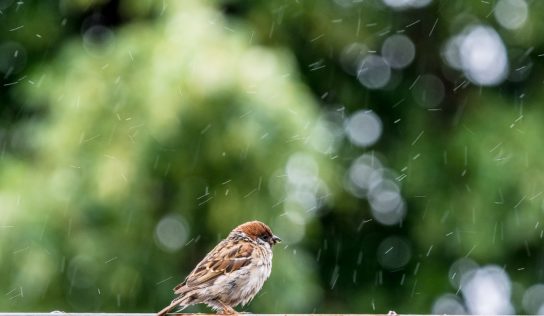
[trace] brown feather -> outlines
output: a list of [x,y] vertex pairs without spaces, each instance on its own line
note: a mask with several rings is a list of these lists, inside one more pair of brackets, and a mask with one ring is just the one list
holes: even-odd
[[265,224],[259,221],[252,221],[240,225],[233,230],[243,232],[247,235],[254,239],[254,240],[258,238],[259,236],[264,235],[268,235],[272,236],[273,235],[271,229]]
[[[258,221],[252,221],[240,225],[234,229],[229,236],[208,253],[204,259],[195,267],[182,283],[174,287],[174,292],[177,296],[170,305],[160,311],[158,315],[162,316],[177,305],[182,309],[193,304],[204,303],[216,310],[223,313],[236,313],[232,307],[241,304],[246,304],[254,297],[270,274],[271,268],[272,253],[270,247],[281,240],[275,236],[267,225]],[[263,244],[263,241],[268,242],[269,245]]]
[[[213,281],[222,274],[240,269],[250,263],[251,259],[251,254],[253,249],[246,244],[233,240],[227,240],[229,239],[223,241],[211,251],[207,257],[203,259],[191,273],[187,277],[185,281],[185,285],[190,288],[198,287],[198,286],[209,283]],[[175,294],[179,294],[176,290]]]

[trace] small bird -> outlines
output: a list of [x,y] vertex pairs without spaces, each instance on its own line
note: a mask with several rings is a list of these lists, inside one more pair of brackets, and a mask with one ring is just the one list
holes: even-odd
[[174,288],[174,292],[177,296],[169,305],[159,312],[156,316],[163,316],[176,306],[183,309],[190,305],[205,303],[219,314],[237,314],[233,307],[240,304],[244,305],[251,301],[261,288],[271,273],[272,261],[272,246],[281,241],[279,237],[274,235],[267,225],[259,221],[251,221],[240,225],[232,230],[226,239],[222,240],[218,245],[209,252],[206,256],[186,278],[183,282]]

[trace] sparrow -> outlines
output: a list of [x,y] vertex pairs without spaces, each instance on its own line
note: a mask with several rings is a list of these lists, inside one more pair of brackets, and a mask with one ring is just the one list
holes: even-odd
[[219,314],[238,314],[233,308],[240,304],[245,305],[254,298],[270,275],[272,264],[272,246],[282,241],[279,237],[273,234],[270,228],[265,224],[259,221],[251,221],[240,225],[233,229],[230,234],[206,255],[181,284],[177,285],[173,290],[177,297],[166,307],[156,314],[162,316],[178,305],[182,310],[190,305],[204,303]]

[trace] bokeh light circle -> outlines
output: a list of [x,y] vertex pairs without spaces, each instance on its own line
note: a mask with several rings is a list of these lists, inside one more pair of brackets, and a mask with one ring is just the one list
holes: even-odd
[[158,246],[162,249],[168,252],[174,252],[182,248],[186,241],[189,234],[189,227],[184,219],[181,215],[177,214],[171,214],[163,217],[156,226],[155,231],[155,239]]
[[490,265],[478,269],[464,275],[461,281],[462,283],[461,290],[469,313],[473,314],[492,315],[508,315],[514,312],[513,306],[510,301],[511,297],[511,282],[508,276],[504,270],[498,266]]
[[383,0],[384,4],[396,10],[403,10],[409,8],[421,8],[426,6],[430,4],[432,0]]
[[389,226],[399,224],[404,218],[406,214],[406,208],[404,200],[400,199],[397,199],[396,194],[394,197],[390,196],[394,194],[394,193],[385,191],[387,192],[380,192],[379,194],[385,196],[378,198],[382,199],[391,204],[394,202],[398,205],[393,209],[385,208],[381,209],[373,207],[371,207],[371,212],[375,220],[381,224]]
[[391,77],[391,69],[389,65],[383,57],[376,55],[366,55],[360,63],[359,68],[357,72],[357,77],[360,83],[366,87],[370,89],[379,89],[385,87],[389,81]]
[[83,46],[88,53],[94,56],[101,56],[108,53],[113,49],[115,37],[113,31],[109,28],[105,26],[101,25],[94,25],[87,29],[83,34]]
[[362,60],[367,54],[369,50],[367,46],[361,43],[352,43],[343,49],[340,55],[340,64],[343,69],[348,73],[352,75],[356,75],[360,64]]
[[20,73],[26,65],[27,61],[27,53],[25,48],[20,44],[16,42],[5,42],[0,44],[0,72],[7,75],[16,74]]
[[370,190],[368,198],[372,209],[379,213],[389,213],[395,211],[401,204],[403,200],[400,194],[400,188],[394,181],[390,180],[384,180],[379,183]]
[[544,311],[544,284],[535,284],[527,289],[524,294],[522,300],[522,305],[527,314],[540,314],[541,316],[541,311]]
[[493,28],[481,25],[476,25],[467,28],[461,33],[449,39],[444,46],[442,50],[442,57],[447,64],[451,67],[458,70],[462,70],[467,78],[472,82],[479,85],[487,86],[491,86],[499,84],[505,80],[508,75],[509,67],[506,48],[501,38]]
[[377,249],[377,257],[378,261],[382,267],[391,270],[398,269],[406,265],[410,261],[411,257],[411,250],[410,246],[407,241],[403,238],[396,236],[388,237],[381,242]]
[[451,67],[457,70],[462,70],[462,66],[460,52],[460,47],[463,37],[458,35],[459,36],[454,36],[448,39],[442,48],[441,52],[441,56],[444,61]]
[[453,288],[458,289],[461,285],[461,281],[463,276],[475,270],[479,267],[477,263],[473,260],[469,258],[464,258],[464,257],[455,261],[450,267],[448,275],[448,278]]
[[525,23],[528,17],[528,7],[527,3],[523,0],[499,0],[497,3],[493,12],[495,17],[497,21],[502,27],[513,30],[522,27]]
[[344,135],[341,123],[333,120],[324,114],[323,116],[318,119],[312,129],[308,139],[309,144],[316,150],[322,153],[329,154],[336,152],[340,145],[342,139]]
[[465,73],[470,80],[475,83],[481,85],[495,85],[502,82],[506,77],[508,73],[508,65],[506,49],[501,39],[495,30],[489,27],[481,26],[476,26],[469,30],[462,40],[460,47],[461,64]]
[[348,174],[350,180],[353,185],[365,192],[372,186],[372,182],[377,180],[381,180],[382,169],[382,165],[379,159],[373,155],[367,154],[363,154],[363,155],[354,160],[349,169]]
[[384,42],[382,46],[382,53],[383,57],[393,69],[402,69],[406,67],[411,64],[414,59],[415,55],[415,46],[411,40],[405,35],[396,34],[387,38]]
[[299,185],[312,186],[316,183],[318,176],[319,168],[317,163],[313,157],[304,153],[299,152],[290,156],[287,163],[286,168],[286,173],[289,181],[293,184]]
[[445,96],[445,87],[441,79],[434,75],[430,74],[426,74],[421,76],[415,85],[412,90],[412,94],[416,102],[421,106],[425,108],[433,108],[439,106],[443,100]]
[[305,229],[305,220],[303,216],[296,212],[287,209],[284,214],[281,215],[276,218],[273,225],[274,229],[274,233],[282,237],[282,243],[287,245],[291,245],[295,244],[299,242],[304,238],[306,230]]
[[449,293],[440,296],[433,304],[431,314],[440,315],[463,315],[468,314],[463,304],[459,298],[453,294]]
[[371,110],[362,110],[356,112],[347,120],[345,128],[348,137],[353,144],[362,147],[367,147],[372,145],[377,142],[382,132],[382,123],[379,117]]

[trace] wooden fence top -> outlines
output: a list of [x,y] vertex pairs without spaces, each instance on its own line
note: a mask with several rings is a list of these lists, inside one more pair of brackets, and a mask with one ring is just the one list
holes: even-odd
[[[44,313],[34,312],[0,312],[0,316],[156,316],[156,312],[144,313],[94,313],[86,312],[82,313],[62,312],[55,311],[55,312]],[[446,316],[445,314],[441,315],[421,314],[397,314],[393,313],[387,314],[263,314],[241,313],[237,316]],[[217,316],[220,314],[191,313],[168,313],[167,316]],[[465,315],[446,315],[449,316],[467,316]],[[511,315],[493,315],[496,316],[513,316]],[[482,315],[474,315],[477,316],[484,316]]]
[[[0,316],[156,316],[156,312],[150,313],[82,313],[60,312],[41,313],[25,312],[18,312],[14,313],[8,312],[0,312]],[[387,314],[260,314],[244,313],[240,313],[239,316],[391,316]],[[200,313],[196,314],[188,313],[168,313],[168,315],[173,316],[218,316],[218,314],[206,314]],[[444,315],[418,315],[402,314],[402,316],[442,316]],[[447,315],[450,316],[455,316],[453,315]],[[398,316],[401,316],[399,313]]]
[[[0,312],[0,316],[70,316],[156,316],[156,312],[150,313],[81,313],[61,312],[39,313],[17,312],[19,313]],[[261,314],[241,313],[240,316],[391,316],[387,314]],[[180,313],[170,313],[167,315],[173,316],[177,315],[182,316],[217,316],[217,314],[202,314]],[[420,315],[402,314],[402,316],[441,316],[443,315]],[[450,316],[455,316],[453,315],[447,315]],[[399,313],[398,316],[401,316]]]
[[[70,316],[156,316],[156,312],[150,313],[81,313],[61,312],[39,313],[17,312],[18,313],[4,312],[0,312],[0,316]],[[240,313],[239,316],[392,316],[387,314],[262,314]],[[218,314],[206,314],[178,313],[168,313],[168,315],[173,316],[177,315],[180,316],[218,316]],[[444,316],[442,315],[428,315],[398,314],[393,314],[400,316]],[[450,316],[456,316],[454,315],[447,315]]]

